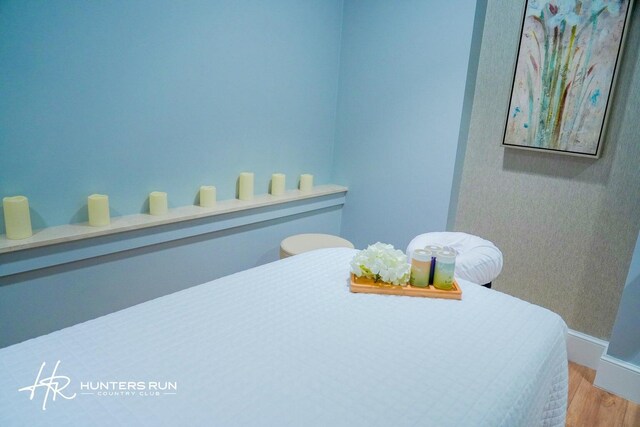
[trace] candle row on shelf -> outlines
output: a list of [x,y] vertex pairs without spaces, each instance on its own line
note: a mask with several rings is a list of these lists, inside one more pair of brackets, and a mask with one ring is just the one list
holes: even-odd
[[[33,236],[28,199],[24,196],[3,197],[3,206],[6,234],[7,238],[13,240],[24,239]],[[93,194],[88,197],[87,202],[89,225],[97,227],[110,225],[109,199],[107,195],[99,194]],[[165,215],[168,211],[168,197],[166,192],[154,191],[149,194],[149,215]],[[250,172],[242,172],[238,180],[238,199],[246,201],[252,200],[254,195],[254,174]],[[216,203],[216,186],[201,186],[199,192],[199,203],[201,207],[213,207]],[[285,191],[286,176],[281,173],[274,173],[271,179],[270,194],[274,196],[282,196]],[[301,192],[310,192],[313,187],[313,175],[303,173],[300,177],[300,184],[299,188]]]

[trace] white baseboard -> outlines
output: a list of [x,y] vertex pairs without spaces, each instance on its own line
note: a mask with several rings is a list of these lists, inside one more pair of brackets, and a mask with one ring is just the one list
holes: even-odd
[[606,354],[608,342],[577,331],[569,330],[567,337],[567,352],[569,361],[585,366],[596,371],[595,386],[636,403],[640,403],[640,367],[628,363],[610,356]]
[[591,369],[597,370],[601,359],[608,345],[608,342],[574,330],[569,330],[567,338],[567,352],[569,361],[585,366]]
[[605,354],[601,358],[594,383],[595,386],[615,394],[623,398],[640,405],[640,368],[636,366],[610,356]]

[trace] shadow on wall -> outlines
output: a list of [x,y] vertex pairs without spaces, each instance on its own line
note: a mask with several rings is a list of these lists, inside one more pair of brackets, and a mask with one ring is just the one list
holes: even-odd
[[638,276],[627,284],[623,292],[622,299],[617,320],[613,330],[611,339],[607,353],[617,358],[640,366],[640,335],[637,330],[637,322],[635,319],[637,307],[640,307],[640,276]]
[[279,246],[277,247],[273,247],[268,250],[259,258],[255,264],[256,267],[267,263],[273,262],[279,259],[280,257],[280,248]]
[[[331,206],[311,212],[307,212],[227,229],[135,248],[63,264],[42,268],[0,278],[0,288],[32,280],[66,273],[100,264],[116,263],[116,262],[172,249],[187,248],[195,244],[243,235],[258,230],[266,230],[271,227],[286,225],[295,220],[309,219],[322,214],[339,211],[341,208]],[[232,251],[230,247],[216,248],[218,252],[210,254],[213,260],[223,261],[212,264],[218,264],[223,274],[213,274],[211,268],[205,268],[193,270],[201,273],[210,272],[209,276],[200,276],[195,282],[200,283],[220,277],[238,271],[278,260],[281,239],[289,235],[285,234],[268,242],[264,241],[258,241],[254,242],[250,239],[237,240]],[[98,237],[91,240],[116,241],[122,239],[130,239],[145,235],[161,229],[173,229],[190,226],[193,224],[168,224],[150,229],[141,229],[118,234]],[[37,256],[46,256],[51,252],[57,250],[51,246],[26,251],[16,252],[8,255],[19,258],[33,256],[33,251],[42,251]],[[87,247],[91,242],[84,240],[65,243],[67,250],[80,250]],[[249,257],[249,262],[238,256],[232,257],[233,261],[224,261],[233,252],[248,254],[249,249],[259,249]],[[236,264],[242,264],[241,268],[234,268]],[[303,229],[314,233],[315,229]]]
[[[39,213],[33,206],[29,206],[30,217],[32,229],[35,230],[41,229],[47,227],[43,217]],[[5,224],[4,219],[4,210],[0,202],[0,234],[6,234],[6,230],[4,224]]]
[[[72,215],[72,216],[69,220],[69,224],[87,223],[89,221],[88,212],[88,208],[86,200],[84,204]],[[111,204],[111,197],[110,199],[109,214],[111,218],[122,216],[122,212],[113,208]],[[147,202],[147,210],[148,208],[148,200]]]
[[505,147],[503,161],[503,169],[508,171],[533,175],[542,175],[557,178],[562,178],[602,184],[606,183],[609,177],[613,156],[610,155],[610,150],[614,147],[607,147],[609,152],[606,157],[597,160],[593,159],[577,157],[573,157],[551,153],[538,152]]

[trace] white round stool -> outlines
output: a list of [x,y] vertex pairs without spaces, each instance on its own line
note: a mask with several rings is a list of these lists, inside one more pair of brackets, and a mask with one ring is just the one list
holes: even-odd
[[491,242],[474,235],[460,232],[432,232],[416,236],[409,244],[406,253],[410,260],[413,250],[423,248],[428,245],[436,244],[453,248],[457,254],[454,274],[462,279],[491,288],[491,283],[501,272],[503,265],[503,256],[500,250]]
[[290,236],[282,241],[280,247],[280,259],[306,252],[318,249],[327,248],[335,248],[342,247],[354,249],[354,245],[349,241],[338,236],[326,234],[319,234],[313,233],[311,234],[301,234]]

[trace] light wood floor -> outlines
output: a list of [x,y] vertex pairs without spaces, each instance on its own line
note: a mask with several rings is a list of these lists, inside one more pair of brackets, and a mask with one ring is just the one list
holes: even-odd
[[593,381],[595,377],[595,371],[580,365],[569,362],[569,384],[568,407],[566,425],[570,427],[640,427],[640,406],[593,386]]

